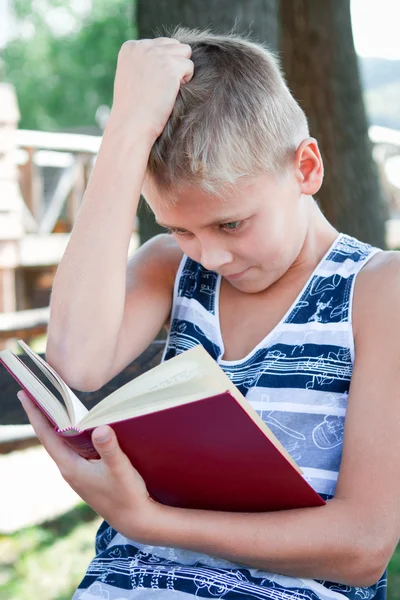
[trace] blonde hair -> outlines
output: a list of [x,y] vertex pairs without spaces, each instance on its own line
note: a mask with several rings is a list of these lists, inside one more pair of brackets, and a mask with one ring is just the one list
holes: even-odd
[[184,185],[195,185],[210,193],[218,193],[221,188],[236,182],[240,177],[264,173],[279,174],[283,172],[294,155],[299,143],[309,135],[306,116],[290,92],[281,73],[277,59],[266,47],[234,34],[218,35],[206,31],[192,30],[179,27],[170,36],[191,46],[194,65],[194,75],[191,81],[181,88],[171,115],[162,133],[153,145],[148,164],[148,172],[159,189],[166,190]]

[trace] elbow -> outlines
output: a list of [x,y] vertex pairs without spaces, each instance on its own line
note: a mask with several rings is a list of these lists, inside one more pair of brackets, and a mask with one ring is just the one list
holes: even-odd
[[352,573],[347,576],[345,582],[346,584],[357,587],[369,587],[374,585],[379,581],[386,569],[389,561],[385,562],[375,555],[375,553],[371,553],[362,559]]
[[98,375],[103,371],[99,368],[94,370],[92,366],[76,362],[73,358],[61,352],[54,351],[51,347],[47,347],[46,352],[46,360],[69,387],[75,390],[85,392],[94,392],[101,388],[105,383],[104,378]]
[[352,586],[359,587],[368,587],[377,583],[385,571],[395,548],[394,544],[386,543],[377,536],[372,539],[368,535],[361,544],[355,544],[348,552],[344,552],[342,558],[346,557],[343,564],[342,583]]
[[103,379],[87,376],[83,373],[81,374],[77,373],[73,378],[70,378],[70,382],[63,378],[69,387],[79,392],[95,392],[99,390],[105,383]]
[[[364,556],[363,583],[364,587],[372,586],[378,582],[386,570],[396,546],[391,543],[385,543],[384,539],[379,541],[375,537],[375,542],[375,546],[366,551]],[[371,540],[372,545],[374,540]]]

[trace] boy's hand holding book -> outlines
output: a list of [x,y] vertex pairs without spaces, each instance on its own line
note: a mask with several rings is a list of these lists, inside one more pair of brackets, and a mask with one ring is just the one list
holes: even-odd
[[24,391],[20,391],[18,395],[37,436],[51,457],[56,463],[63,477],[79,496],[118,531],[127,537],[143,543],[158,544],[157,531],[161,531],[162,506],[151,499],[143,479],[120,448],[114,431],[108,426],[100,426],[92,432],[92,441],[101,459],[86,460],[65,444],[62,438],[56,434],[53,427]]

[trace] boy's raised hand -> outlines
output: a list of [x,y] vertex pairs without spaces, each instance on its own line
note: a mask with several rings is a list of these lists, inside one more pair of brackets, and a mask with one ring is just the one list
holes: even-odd
[[128,41],[123,44],[119,53],[114,86],[114,97],[110,120],[120,126],[127,127],[131,124],[137,129],[143,130],[156,139],[161,133],[171,113],[181,85],[189,82],[193,75],[194,66],[191,60],[191,49],[189,45],[183,44],[172,38],[158,38],[148,40]]

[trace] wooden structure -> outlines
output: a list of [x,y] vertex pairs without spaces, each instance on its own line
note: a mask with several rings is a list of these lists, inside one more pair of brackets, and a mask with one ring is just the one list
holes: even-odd
[[24,208],[18,185],[18,179],[15,162],[15,154],[17,147],[16,135],[19,118],[19,112],[14,89],[10,84],[0,83],[0,312],[16,310],[16,293],[15,270],[19,262],[19,243],[24,233],[22,222]]
[[[53,233],[57,228],[59,221],[64,221],[59,227],[58,231],[68,232],[72,229],[89,177],[102,137],[91,135],[18,130],[16,137],[19,150],[17,160],[20,170],[20,185],[25,204],[31,213],[30,232],[44,235]],[[53,178],[49,177],[52,169]]]
[[56,269],[65,250],[101,140],[99,136],[51,133],[18,130],[19,113],[15,91],[10,84],[0,83],[0,336],[0,348],[5,346],[7,339],[20,336],[26,339],[45,333],[48,320],[48,309],[38,310],[48,306],[50,292]]
[[46,306],[49,300],[49,295],[56,268],[60,261],[69,239],[69,235],[75,221],[101,140],[99,136],[19,130],[16,135],[18,151],[17,156],[20,187],[27,216],[25,223],[25,234],[20,243],[20,262],[17,269],[16,293],[17,297],[17,310],[24,310]]
[[[0,368],[0,454],[22,449],[39,443],[28,421],[25,413],[16,395],[20,387],[6,369]],[[74,390],[78,396],[89,408],[93,406],[103,398],[131,380],[160,363],[165,343],[164,341],[154,341],[140,356],[109,382],[98,391],[85,393]],[[50,385],[48,381],[37,367],[24,355],[22,359],[46,385]]]
[[[48,307],[51,288],[56,270],[66,248],[101,141],[101,136],[71,133],[59,133],[23,130],[18,130],[19,111],[13,88],[7,84],[1,84],[0,89],[0,314],[5,313],[0,320],[0,348],[7,344],[7,340],[19,335],[27,339],[45,333],[49,311],[37,311]],[[137,247],[137,234],[134,230],[131,241],[130,253]]]
[[[63,134],[18,130],[19,113],[15,91],[10,84],[0,82],[0,313],[2,317],[0,324],[0,347],[4,346],[5,340],[21,333],[32,335],[45,332],[45,323],[48,319],[48,310],[38,313],[30,310],[47,306],[55,271],[65,250],[76,215],[79,208],[91,169],[100,144],[101,137],[83,135]],[[52,173],[53,178],[46,186],[44,174],[46,169]]]
[[4,345],[7,340],[11,338],[22,338],[29,343],[30,339],[46,334],[48,324],[50,311],[49,307],[0,314],[0,344]]

